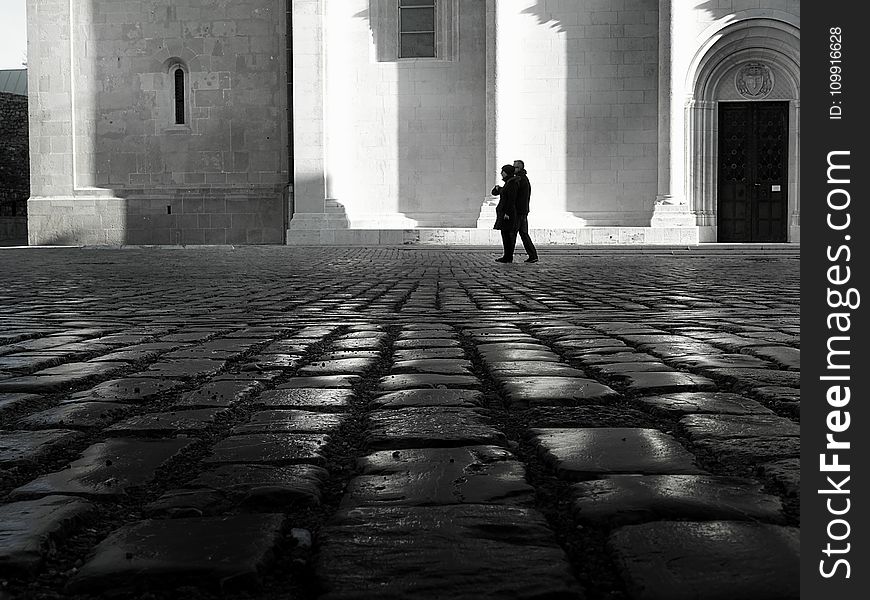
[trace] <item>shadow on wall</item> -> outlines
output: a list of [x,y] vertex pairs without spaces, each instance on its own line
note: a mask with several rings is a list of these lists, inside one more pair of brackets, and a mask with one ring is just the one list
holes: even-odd
[[[96,218],[68,212],[63,220],[47,204],[41,217],[39,244],[81,243],[118,245],[283,244],[286,227],[287,166],[279,164],[281,120],[286,118],[277,101],[278,62],[260,59],[249,49],[251,36],[260,35],[256,42],[274,43],[273,12],[262,10],[253,26],[263,26],[269,33],[243,35],[232,28],[218,32],[218,12],[201,21],[180,19],[173,6],[163,6],[153,11],[150,35],[143,25],[97,26],[93,24],[116,22],[119,16],[105,0],[72,3],[73,45],[79,73],[75,79],[75,105],[78,115],[89,115],[75,120],[76,158],[73,186],[83,202],[96,204]],[[202,3],[191,3],[191,14],[212,10]],[[93,58],[93,45],[119,50],[102,52]],[[183,64],[183,80],[176,79],[175,68]]]
[[486,58],[485,45],[486,3],[449,0],[436,4],[435,19],[443,29],[454,27],[439,37],[438,58],[399,59],[401,41],[395,26],[398,22],[397,3],[389,0],[368,0],[366,9],[351,15],[366,22],[375,45],[376,62],[365,73],[395,71],[395,94],[385,105],[395,102],[396,131],[385,135],[387,144],[394,144],[395,167],[387,163],[384,177],[391,177],[394,168],[396,180],[375,182],[396,194],[394,209],[420,227],[475,227],[483,199],[488,195],[490,175],[486,173]]
[[27,245],[27,200],[30,195],[28,108],[27,96],[16,94],[0,92],[0,246]]
[[[567,79],[565,96],[566,166],[564,187],[566,191],[565,210],[594,224],[649,225],[657,190],[658,4],[653,0],[638,0],[627,3],[626,10],[614,11],[593,0],[579,0],[571,3],[536,2],[522,13],[534,16],[539,24],[557,31],[564,40],[564,63],[568,72],[577,72],[578,78]],[[605,223],[600,220],[614,211],[623,222]]]

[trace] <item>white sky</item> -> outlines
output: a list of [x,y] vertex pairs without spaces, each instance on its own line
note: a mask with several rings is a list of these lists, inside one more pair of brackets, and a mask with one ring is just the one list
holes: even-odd
[[26,0],[0,0],[0,69],[18,69],[23,68],[22,64],[26,59],[26,16],[25,8]]

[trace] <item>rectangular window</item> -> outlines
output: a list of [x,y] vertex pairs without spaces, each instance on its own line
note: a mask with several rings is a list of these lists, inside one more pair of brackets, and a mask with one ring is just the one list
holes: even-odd
[[436,19],[435,0],[399,0],[399,54],[399,58],[436,58]]

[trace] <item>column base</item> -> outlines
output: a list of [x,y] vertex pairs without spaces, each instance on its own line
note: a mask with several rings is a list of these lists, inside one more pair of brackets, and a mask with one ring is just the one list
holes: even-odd
[[682,204],[672,204],[658,203],[654,206],[652,216],[650,222],[650,227],[692,227],[697,225],[697,219],[693,212],[689,209],[688,205]]
[[486,199],[482,204],[479,216],[476,223],[476,227],[479,229],[492,229],[496,220],[496,210],[497,200],[493,199]]
[[699,243],[716,243],[718,234],[716,226],[698,226],[699,234]]
[[318,230],[322,230],[345,229],[349,228],[349,221],[347,215],[343,213],[324,212],[322,213],[301,213],[297,212],[292,217],[288,225],[288,231],[301,230],[305,231]]
[[796,212],[790,216],[789,227],[789,235],[788,240],[792,243],[800,243],[800,213]]

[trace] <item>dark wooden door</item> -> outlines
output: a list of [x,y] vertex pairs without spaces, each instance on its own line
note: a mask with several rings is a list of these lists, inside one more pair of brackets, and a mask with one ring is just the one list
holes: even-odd
[[784,102],[719,103],[718,226],[718,242],[787,242],[788,217],[787,212],[787,185],[788,103]]

